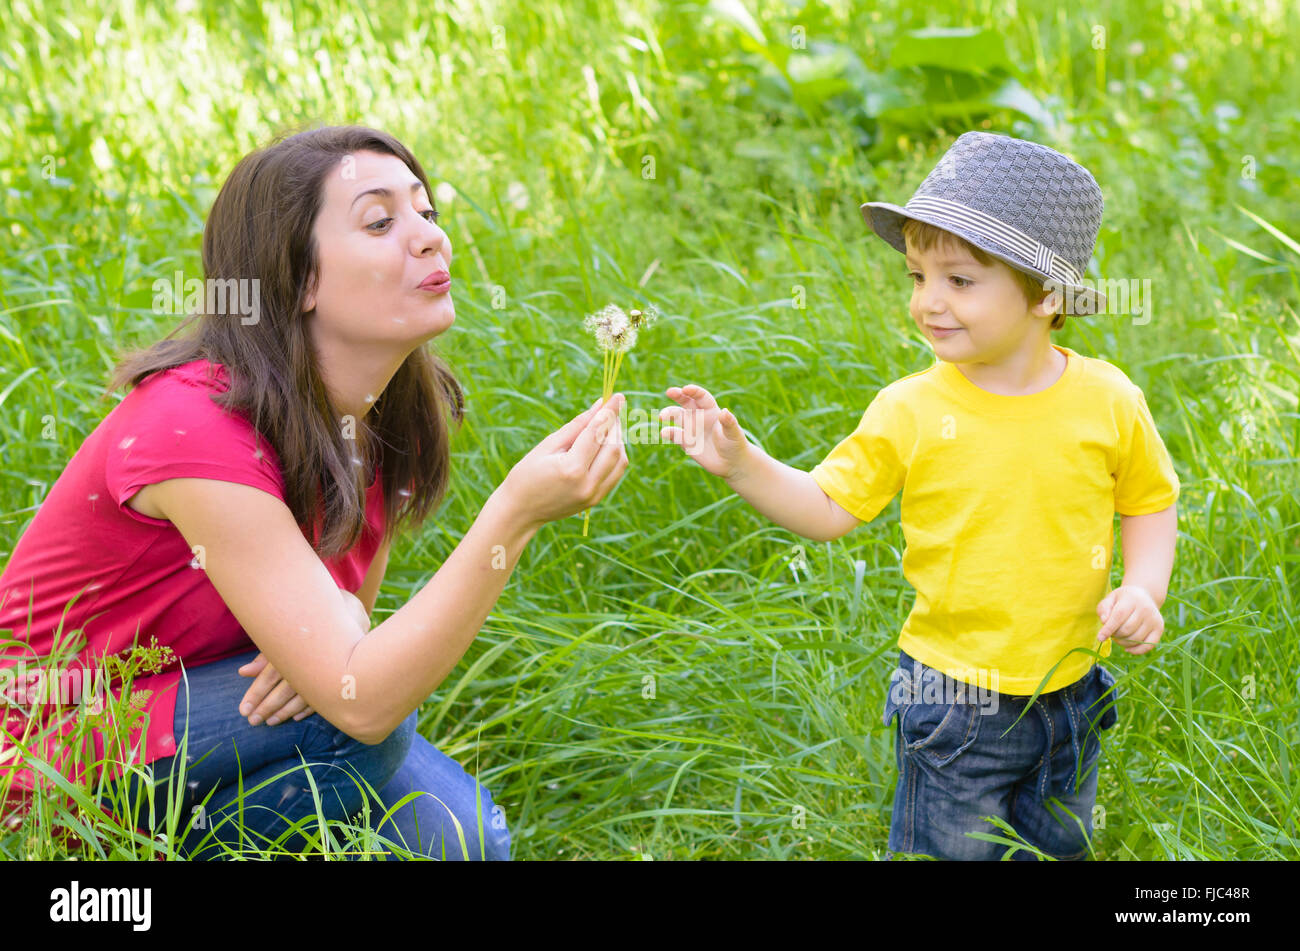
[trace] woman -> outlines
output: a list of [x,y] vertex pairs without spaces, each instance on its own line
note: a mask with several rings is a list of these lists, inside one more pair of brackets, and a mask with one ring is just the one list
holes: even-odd
[[[204,228],[203,261],[207,281],[195,332],[136,352],[119,365],[105,396],[127,382],[134,386],[78,450],[19,541],[0,582],[0,628],[12,628],[30,657],[49,657],[57,628],[83,632],[85,660],[155,639],[176,656],[160,673],[135,679],[151,717],[118,762],[153,763],[155,816],[165,816],[180,787],[185,852],[198,858],[271,847],[299,852],[319,810],[327,818],[356,817],[366,801],[378,833],[420,855],[509,858],[509,829],[489,793],[415,731],[417,709],[457,664],[495,603],[528,541],[543,524],[583,511],[611,492],[628,465],[616,422],[621,395],[598,413],[598,403],[543,440],[512,469],[438,572],[415,596],[372,631],[368,622],[397,529],[417,525],[441,502],[449,477],[449,422],[462,419],[462,390],[444,363],[421,345],[452,326],[451,242],[436,221],[428,180],[418,160],[390,135],[363,127],[329,127],[299,133],[243,158],[221,189]],[[141,800],[139,775],[111,776]]]

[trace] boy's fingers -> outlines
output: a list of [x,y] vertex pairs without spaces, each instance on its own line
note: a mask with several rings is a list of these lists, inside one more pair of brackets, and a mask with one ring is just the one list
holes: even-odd
[[682,388],[683,395],[694,402],[697,408],[705,410],[713,409],[717,407],[717,403],[711,394],[702,387],[695,384],[689,384]]
[[1111,608],[1102,627],[1099,632],[1098,639],[1103,640],[1113,635],[1129,618],[1133,612],[1133,608],[1126,603],[1117,601]]
[[1157,626],[1145,635],[1141,644],[1136,647],[1133,652],[1136,654],[1149,652],[1159,643],[1162,633],[1162,629]]
[[1134,654],[1144,652],[1150,649],[1145,644],[1150,631],[1144,627],[1142,629],[1131,634],[1118,633],[1115,637],[1115,641],[1123,646],[1127,653]]
[[1110,637],[1119,629],[1119,625],[1128,620],[1128,614],[1116,605],[1112,604],[1102,617],[1101,630],[1097,631],[1097,640],[1104,640]]

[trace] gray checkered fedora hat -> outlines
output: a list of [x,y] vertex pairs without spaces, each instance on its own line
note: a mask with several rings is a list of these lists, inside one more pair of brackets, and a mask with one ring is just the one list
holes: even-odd
[[1105,294],[1082,284],[1083,276],[1094,250],[1103,212],[1103,194],[1090,172],[1064,155],[1043,145],[998,134],[968,131],[954,142],[903,208],[883,201],[862,204],[863,217],[875,233],[900,252],[907,253],[902,227],[907,218],[925,222],[957,235],[1010,266],[1037,277],[1049,287],[1064,290],[1066,314],[1098,313],[1106,308]]

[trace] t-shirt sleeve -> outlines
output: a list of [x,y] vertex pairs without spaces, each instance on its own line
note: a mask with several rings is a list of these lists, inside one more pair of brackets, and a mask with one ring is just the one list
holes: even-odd
[[854,432],[841,441],[811,472],[813,479],[830,498],[861,521],[868,522],[876,516],[902,487],[905,475],[897,417],[891,396],[884,389],[876,395],[866,410]]
[[107,488],[118,508],[137,519],[156,522],[124,505],[141,487],[173,478],[192,477],[227,481],[253,486],[283,499],[283,485],[275,452],[245,417],[237,413],[228,413],[210,399],[211,390],[181,380],[165,377],[152,383],[146,391],[131,394],[139,397],[129,406],[118,407],[124,411],[111,434],[106,456],[105,471]]
[[1118,514],[1127,516],[1150,514],[1161,511],[1173,504],[1179,496],[1180,485],[1169,454],[1158,432],[1142,391],[1135,386],[1128,420],[1122,424],[1119,451],[1114,490],[1115,509]]

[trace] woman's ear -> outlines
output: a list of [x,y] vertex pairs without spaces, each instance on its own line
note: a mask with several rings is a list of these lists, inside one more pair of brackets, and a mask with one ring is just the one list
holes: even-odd
[[316,303],[316,288],[317,282],[315,273],[308,278],[306,291],[304,295],[302,309],[303,313],[309,313],[315,309]]

